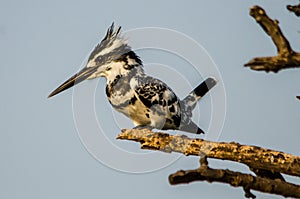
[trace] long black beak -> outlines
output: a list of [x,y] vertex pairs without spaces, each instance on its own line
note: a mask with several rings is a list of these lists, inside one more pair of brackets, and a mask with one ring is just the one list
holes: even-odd
[[49,98],[63,91],[68,89],[81,82],[85,80],[94,73],[97,69],[97,67],[86,67],[84,68],[76,74],[74,75],[66,81],[51,93],[48,97]]

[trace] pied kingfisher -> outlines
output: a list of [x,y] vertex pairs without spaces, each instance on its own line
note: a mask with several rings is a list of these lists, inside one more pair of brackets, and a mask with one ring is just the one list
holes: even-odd
[[106,94],[109,101],[115,110],[124,114],[132,120],[136,128],[162,129],[164,130],[171,129],[175,129],[197,134],[204,133],[191,119],[192,115],[192,111],[195,107],[198,100],[206,94],[212,87],[216,85],[216,80],[213,78],[208,78],[197,87],[185,98],[181,101],[170,88],[163,82],[144,73],[142,61],[131,48],[125,39],[121,36],[120,32],[121,26],[114,31],[114,22],[108,30],[106,35],[103,40],[99,43],[91,53],[88,59],[86,66],[80,71],[65,82],[51,93],[48,97],[51,97],[87,79],[89,80],[99,77],[104,77],[107,79],[106,86]]

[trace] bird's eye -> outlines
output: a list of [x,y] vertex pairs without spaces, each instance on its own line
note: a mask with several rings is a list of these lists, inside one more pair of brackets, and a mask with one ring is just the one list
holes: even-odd
[[98,56],[96,59],[96,62],[100,63],[102,60],[102,56]]
[[111,66],[107,66],[106,68],[106,72],[107,71],[111,70]]

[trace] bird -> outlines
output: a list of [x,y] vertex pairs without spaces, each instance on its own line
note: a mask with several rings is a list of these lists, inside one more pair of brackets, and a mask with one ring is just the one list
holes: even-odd
[[100,77],[106,77],[106,95],[109,102],[115,110],[123,114],[132,120],[135,129],[144,129],[177,130],[197,134],[205,133],[199,126],[192,121],[192,113],[198,101],[212,88],[216,85],[217,81],[214,77],[209,77],[194,89],[181,101],[171,88],[164,82],[148,75],[144,72],[143,63],[139,56],[134,52],[128,42],[121,33],[121,26],[114,28],[114,23],[112,23],[103,39],[96,46],[90,54],[87,62],[84,68],[63,83],[48,96],[49,98],[85,80],[89,80]]

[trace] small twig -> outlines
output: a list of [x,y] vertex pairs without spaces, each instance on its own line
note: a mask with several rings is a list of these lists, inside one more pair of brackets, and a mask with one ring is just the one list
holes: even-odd
[[279,26],[279,22],[277,20],[273,20],[268,17],[266,13],[260,6],[255,6],[250,9],[250,14],[263,29],[272,39],[274,43],[277,48],[277,56],[267,57],[260,57],[254,58],[243,66],[249,67],[254,70],[263,70],[267,72],[271,71],[276,72],[282,69],[293,68],[300,67],[300,53],[294,51],[291,47],[288,41],[283,34]]
[[300,177],[300,157],[273,150],[261,148],[256,146],[243,145],[236,143],[214,142],[196,138],[194,139],[181,135],[171,135],[159,132],[153,132],[147,129],[123,129],[121,134],[118,135],[117,139],[133,140],[141,143],[141,148],[145,149],[158,150],[165,152],[175,152],[182,153],[186,155],[193,155],[203,157],[227,160],[233,161],[245,164],[251,168],[268,170],[273,172],[277,172]]
[[207,158],[206,156],[202,157],[200,159],[200,166],[203,167],[208,167],[208,163]]
[[293,5],[295,6],[289,5],[287,5],[287,9],[292,12],[297,16],[299,17],[300,15],[300,4],[296,5]]
[[250,174],[245,174],[238,172],[231,171],[227,169],[226,170],[220,169],[212,169],[208,167],[200,167],[199,169],[193,170],[189,170],[185,171],[181,170],[169,176],[169,182],[173,185],[193,182],[194,181],[201,181],[216,182],[227,183],[235,187],[243,187],[245,192],[245,196],[251,198],[256,198],[249,190],[256,190],[262,192],[281,195],[287,197],[300,198],[300,186],[294,184],[279,180],[274,180],[260,177],[256,177]]
[[243,188],[245,195],[246,198],[253,198],[253,199],[257,197],[252,193],[250,188],[249,187],[248,185],[247,187],[243,187]]

